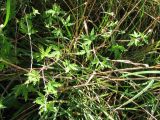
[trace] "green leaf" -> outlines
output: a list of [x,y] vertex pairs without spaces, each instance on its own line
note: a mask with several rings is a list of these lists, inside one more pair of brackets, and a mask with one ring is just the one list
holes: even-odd
[[53,80],[51,81],[50,81],[46,84],[45,88],[45,92],[48,94],[55,94],[53,95],[57,96],[57,88],[63,85],[59,84],[61,83],[56,82]]
[[148,36],[143,33],[134,31],[134,33],[132,34],[130,34],[130,39],[131,37],[130,43],[129,41],[128,46],[143,46],[144,44],[148,44]]
[[16,85],[13,89],[13,93],[14,93],[16,97],[22,95],[24,98],[26,102],[28,99],[28,95],[30,92],[34,92],[35,90],[35,89],[32,85],[20,84],[21,85]]
[[0,33],[0,58],[6,59],[4,58],[8,58],[12,55],[10,54],[11,52],[12,44],[11,43],[8,39],[8,38],[3,35],[5,34]]
[[54,16],[58,16],[61,12],[61,10],[60,6],[59,6],[56,4],[55,4],[51,7],[53,8],[48,10],[47,9],[46,14],[50,15],[54,17]]
[[31,84],[36,85],[40,80],[40,75],[38,71],[34,70],[31,71],[27,74],[28,78],[26,82],[24,83],[26,84],[28,84],[33,83]]
[[51,7],[53,8],[46,11],[45,12],[44,16],[45,26],[48,28],[55,28],[54,25],[55,24],[57,24],[57,21],[61,21],[62,17],[61,18],[61,14],[64,14],[64,11],[62,11],[59,5],[55,4]]
[[48,103],[46,96],[41,93],[37,93],[39,94],[39,98],[38,96],[34,102],[35,103],[41,106],[38,108],[40,109],[39,114],[47,112],[47,113],[50,112],[55,112],[56,111],[56,107],[53,106],[55,106],[54,103],[55,102],[49,101]]
[[63,25],[66,26],[71,26],[75,24],[70,22],[71,18],[70,20],[70,14],[66,19],[66,20],[62,18],[61,20]]
[[27,14],[20,20],[19,25],[20,27],[20,31],[24,34],[31,35],[36,33],[38,31],[34,29],[32,22],[32,18],[33,18],[32,14]]
[[84,50],[80,50],[82,51],[76,52],[76,55],[83,55],[87,52]]
[[0,110],[6,108],[0,101]]
[[35,15],[40,14],[38,10],[32,7],[33,13],[33,15],[37,16]]
[[60,48],[55,45],[49,45],[49,48],[48,46],[45,50],[43,46],[39,45],[39,49],[40,53],[36,53],[35,56],[38,62],[39,61],[40,61],[46,58],[56,58],[56,60],[59,60],[60,56],[61,58],[61,53]]
[[[13,58],[13,54],[11,53],[13,53],[12,50],[12,45],[8,38],[6,36],[5,37],[3,33],[0,33],[0,71],[7,67],[7,65],[1,61],[3,60],[7,60],[12,58]],[[13,59],[12,59],[12,63],[13,61]]]
[[108,59],[107,59],[103,57],[101,59],[103,60],[101,60],[96,57],[96,59],[95,57],[93,61],[91,61],[91,64],[96,66],[96,69],[101,70],[105,69],[106,68],[112,68],[111,64]]
[[46,98],[42,93],[38,92],[39,98],[38,96],[34,102],[35,103],[41,105],[42,105],[46,102]]
[[0,99],[0,110],[6,108],[3,104],[3,101],[1,97]]
[[123,46],[116,44],[117,45],[112,45],[112,48],[111,46],[110,51],[114,53],[116,59],[120,58],[121,54],[126,50]]
[[55,52],[50,52],[52,53],[47,56],[50,58],[56,58],[56,60],[60,60],[59,59],[61,55],[61,52],[59,51],[53,51]]
[[63,64],[65,67],[65,72],[67,73],[71,71],[77,71],[78,69],[78,65],[74,63],[70,63],[70,61],[66,60],[63,62]]
[[91,42],[95,40],[97,36],[96,35],[94,29],[92,29],[89,35],[81,35],[81,39],[85,41],[86,43],[86,41],[90,41]]
[[58,28],[55,28],[52,32],[53,33],[55,38],[63,38],[63,33],[62,29]]

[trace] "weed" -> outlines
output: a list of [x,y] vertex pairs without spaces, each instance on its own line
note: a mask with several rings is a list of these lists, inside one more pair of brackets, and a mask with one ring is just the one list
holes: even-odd
[[[158,1],[148,0],[138,0],[134,1],[118,0],[102,0],[98,1],[94,0],[79,0],[75,1],[67,0],[57,1],[45,0],[37,1],[33,0],[27,1],[18,0],[12,4],[12,0],[7,0],[6,3],[0,2],[5,10],[0,10],[2,18],[6,18],[2,22],[0,34],[0,83],[0,119],[21,120],[65,120],[103,120],[144,119],[160,119],[159,88],[160,84],[159,79],[159,26],[159,6]],[[14,34],[9,34],[14,32]]]

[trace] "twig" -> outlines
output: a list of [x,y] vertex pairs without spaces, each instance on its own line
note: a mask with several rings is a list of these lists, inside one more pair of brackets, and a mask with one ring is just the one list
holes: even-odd
[[141,70],[154,69],[160,69],[160,66],[158,65],[154,66],[148,67],[135,67],[131,68],[119,69],[107,71],[99,72],[95,73],[97,74],[107,74],[117,72],[124,72],[137,70]]
[[21,67],[11,63],[5,60],[1,59],[0,58],[0,62],[4,63],[13,67],[17,69],[22,70],[26,72],[30,72],[26,69]]
[[94,70],[93,72],[90,76],[86,83],[84,84],[88,84],[92,79],[95,75],[96,73]]
[[129,60],[112,60],[110,61],[123,63],[130,64],[136,66],[140,66],[149,67],[149,65],[147,64],[139,63],[135,63]]
[[115,81],[121,81],[134,80],[149,80],[153,79],[159,81],[160,81],[160,77],[146,77],[144,78],[108,78],[108,80]]

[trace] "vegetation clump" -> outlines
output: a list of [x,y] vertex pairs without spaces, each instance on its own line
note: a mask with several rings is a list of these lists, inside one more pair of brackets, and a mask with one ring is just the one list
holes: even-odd
[[62,1],[44,0],[39,1],[33,0],[8,0],[0,2],[1,6],[0,13],[1,16],[0,21],[0,95],[0,119],[3,120],[121,120],[130,119],[134,120],[143,119],[151,119],[156,120],[160,119],[160,105],[159,101],[160,77],[160,64],[159,42],[160,18],[159,20],[160,2],[157,0],[102,0],[60,0]]

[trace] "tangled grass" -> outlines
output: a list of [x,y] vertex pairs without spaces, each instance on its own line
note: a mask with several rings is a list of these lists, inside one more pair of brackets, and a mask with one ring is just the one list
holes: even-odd
[[[102,0],[63,0],[59,1],[47,0],[35,1],[37,0],[16,0],[7,0],[7,4],[4,0],[0,2],[1,6],[0,12],[1,16],[0,21],[2,28],[0,32],[0,94],[0,119],[5,120],[96,120],[136,120],[140,119],[149,120],[156,120],[160,119],[160,105],[159,101],[160,77],[160,68],[159,63],[160,59],[159,48],[159,20],[160,2],[157,0]],[[7,17],[7,22],[4,21]]]

